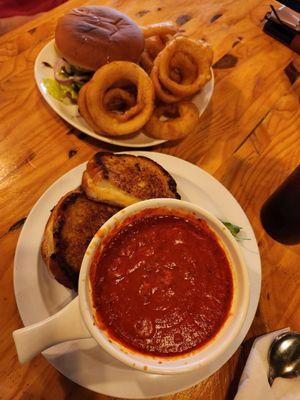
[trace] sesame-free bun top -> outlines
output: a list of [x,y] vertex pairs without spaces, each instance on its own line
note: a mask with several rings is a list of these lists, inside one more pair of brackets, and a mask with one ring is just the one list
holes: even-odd
[[74,9],[60,18],[56,26],[55,39],[56,47],[64,59],[72,65],[80,69],[94,71],[103,65],[112,61],[122,60],[134,62],[138,62],[144,47],[144,37],[142,32],[138,25],[127,16],[112,8],[100,6],[82,6]]

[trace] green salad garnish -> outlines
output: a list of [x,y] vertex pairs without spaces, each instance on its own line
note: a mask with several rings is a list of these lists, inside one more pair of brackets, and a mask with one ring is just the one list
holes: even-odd
[[58,82],[54,79],[50,78],[47,78],[43,79],[43,84],[49,94],[53,97],[59,101],[64,102],[70,102],[76,103],[77,101],[79,91],[83,84],[77,82],[70,85],[65,85]]
[[240,227],[229,222],[220,221],[228,228],[228,229],[234,237],[238,240],[250,240],[250,238],[238,237],[239,232],[241,231],[242,227]]

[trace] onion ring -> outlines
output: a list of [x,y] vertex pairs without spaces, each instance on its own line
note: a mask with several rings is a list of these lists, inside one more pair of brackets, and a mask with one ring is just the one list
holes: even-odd
[[145,48],[141,56],[140,63],[144,70],[145,70],[149,75],[153,67],[153,64],[154,60],[160,52],[164,49],[165,45],[161,39],[160,36],[156,35],[150,37],[145,40]]
[[145,39],[156,35],[162,36],[163,35],[172,35],[172,36],[178,32],[178,30],[176,26],[171,22],[162,22],[164,23],[159,23],[146,26],[145,27],[141,26],[140,27],[144,35]]
[[[205,83],[211,79],[211,75],[210,66],[211,68],[213,54],[211,48],[203,42],[197,41],[181,36],[175,38],[167,44],[164,50],[159,54],[160,62],[158,68],[158,73],[160,82],[173,94],[179,96],[184,97],[193,95],[199,91],[205,84]],[[177,83],[169,77],[169,67],[172,57],[178,52],[187,53],[195,62],[197,66],[198,75],[192,83],[188,84]]]
[[[183,138],[194,131],[199,121],[199,113],[197,107],[191,102],[184,101],[173,105],[165,105],[157,107],[154,111],[153,115],[144,127],[145,132],[150,136],[155,138],[167,140],[174,140]],[[168,115],[169,117],[176,116],[172,119],[168,119],[164,121],[160,120],[161,115]],[[179,117],[175,115],[179,113]]]
[[[110,88],[105,94],[103,98],[103,104],[107,111],[112,113],[118,121],[127,121],[131,118],[135,116],[142,108],[142,104],[136,104],[134,95],[121,88]],[[123,112],[118,113],[115,111],[122,111],[115,107],[123,102],[127,106],[127,110]],[[115,104],[111,107],[110,103],[115,101]]]
[[103,99],[103,103],[106,108],[110,111],[120,111],[120,107],[123,103],[128,108],[130,108],[134,106],[136,102],[134,97],[133,94],[132,94],[121,88],[110,88],[105,94]]
[[145,40],[145,48],[152,59],[155,59],[160,52],[164,49],[165,45],[161,39],[160,36],[156,35],[150,37]]
[[95,132],[99,132],[99,130],[97,126],[95,125],[87,107],[86,102],[86,94],[87,88],[89,84],[85,84],[80,90],[79,92],[78,101],[78,107],[80,115],[81,115],[86,122]]
[[146,49],[145,49],[142,54],[140,59],[140,63],[143,69],[144,69],[149,75],[153,67],[153,61],[150,56]]
[[[150,78],[143,69],[134,63],[123,61],[115,61],[101,67],[94,75],[88,86],[86,93],[86,104],[93,121],[98,128],[103,131],[114,136],[125,135],[135,132],[145,125],[153,113],[154,103],[154,90],[152,82]],[[119,121],[114,114],[107,111],[103,103],[104,96],[107,90],[116,82],[122,79],[127,79],[137,87],[137,106],[141,108],[139,112],[127,121]]]
[[177,33],[174,34],[176,35],[168,34],[164,34],[160,35],[160,37],[164,45],[166,45],[168,41],[169,42],[173,37],[173,36],[176,37]]
[[[171,60],[170,65],[169,75],[171,79],[178,83],[185,84],[189,84],[195,81],[198,74],[196,65],[193,61],[189,55],[181,52],[177,52]],[[177,77],[176,74],[174,80],[174,73],[172,77],[172,73],[174,70],[178,71]],[[178,82],[178,74],[181,78]]]
[[176,82],[179,83],[182,81],[182,77],[180,71],[176,68],[172,69],[170,69],[169,74],[171,79]]
[[158,76],[158,69],[159,57],[161,56],[158,56],[155,61],[152,70],[150,74],[157,97],[164,102],[169,104],[171,103],[175,103],[181,100],[182,98],[178,96],[173,95],[162,86]]

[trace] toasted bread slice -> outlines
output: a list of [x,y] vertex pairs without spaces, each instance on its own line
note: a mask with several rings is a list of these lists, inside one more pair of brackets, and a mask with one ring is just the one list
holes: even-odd
[[114,214],[119,211],[119,208],[110,206],[106,204],[89,200],[81,189],[77,189],[68,193],[62,197],[53,210],[46,226],[41,249],[43,259],[57,281],[69,288],[77,290],[79,274],[82,260],[89,243],[99,228]]
[[88,161],[87,168],[83,174],[82,186],[87,196],[92,200],[104,202],[121,207],[124,207],[139,201],[154,198],[175,198],[180,199],[180,195],[177,193],[176,182],[168,172],[158,164],[150,159],[142,156],[137,156],[126,154],[117,154],[105,152],[98,152]]

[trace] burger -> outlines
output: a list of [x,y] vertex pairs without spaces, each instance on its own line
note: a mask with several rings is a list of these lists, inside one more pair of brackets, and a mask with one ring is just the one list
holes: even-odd
[[94,72],[103,65],[112,61],[128,61],[138,63],[144,48],[144,36],[142,31],[136,23],[127,16],[112,8],[101,6],[83,6],[74,9],[60,18],[57,24],[55,34],[55,43],[57,51],[60,56],[54,67],[54,75],[57,83],[71,87],[69,93],[67,90],[67,97],[73,98],[85,82],[89,80]]
[[55,43],[58,50],[64,59],[70,64],[80,70],[89,71],[94,71],[105,64],[114,61],[125,61],[138,62],[144,47],[144,37],[142,32],[138,25],[127,16],[114,9],[108,7],[92,6],[87,6],[74,9],[59,19],[57,25],[55,35]]

